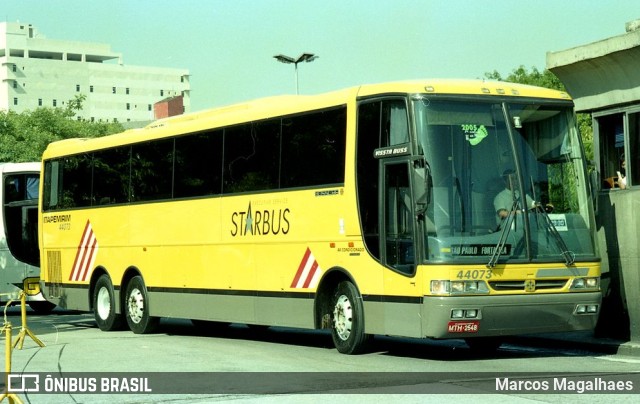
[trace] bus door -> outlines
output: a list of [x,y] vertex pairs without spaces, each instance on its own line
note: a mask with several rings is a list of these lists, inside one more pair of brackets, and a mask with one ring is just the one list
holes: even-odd
[[380,198],[382,208],[380,218],[382,222],[380,228],[384,230],[381,244],[382,258],[383,263],[399,272],[408,275],[413,274],[415,270],[416,252],[414,244],[414,225],[415,219],[412,193],[410,184],[409,163],[405,161],[391,161],[381,160],[381,168],[384,174],[379,177],[384,181],[380,188],[381,193]]
[[416,271],[416,264],[421,254],[417,235],[416,216],[415,190],[420,188],[414,166],[418,162],[392,159],[394,160],[381,160],[380,165],[381,183],[379,188],[381,241],[380,245],[382,262],[387,268],[383,274],[385,294],[384,319],[385,333],[406,335],[416,337],[421,337],[421,321],[416,321],[421,315],[420,300],[423,294],[420,273]]
[[5,222],[6,242],[13,257],[22,262],[35,267],[39,267],[39,258],[37,222],[37,210],[39,173],[17,173],[4,176],[4,189],[3,212]]

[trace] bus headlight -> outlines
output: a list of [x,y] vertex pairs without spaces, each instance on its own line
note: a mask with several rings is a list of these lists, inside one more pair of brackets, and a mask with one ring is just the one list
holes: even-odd
[[450,281],[442,280],[432,280],[430,290],[431,290],[431,294],[438,294],[436,295],[449,294],[450,292]]
[[481,294],[488,294],[489,290],[485,281],[460,281],[438,280],[432,280],[430,290],[433,295]]
[[583,277],[579,278],[574,278],[570,287],[571,290],[595,290],[599,289],[599,283],[600,277]]

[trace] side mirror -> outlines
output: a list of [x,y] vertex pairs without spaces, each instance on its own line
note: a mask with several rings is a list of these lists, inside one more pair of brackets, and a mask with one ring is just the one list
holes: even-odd
[[416,199],[416,218],[420,221],[424,219],[424,213],[431,201],[432,195],[432,178],[430,168],[429,166],[423,158],[418,158],[413,161],[414,177],[414,185],[417,189],[414,190]]
[[425,164],[425,179],[424,183],[426,196],[425,195],[426,200],[426,204],[428,205],[430,204],[432,199],[433,185],[432,174],[431,176],[430,166],[427,164]]

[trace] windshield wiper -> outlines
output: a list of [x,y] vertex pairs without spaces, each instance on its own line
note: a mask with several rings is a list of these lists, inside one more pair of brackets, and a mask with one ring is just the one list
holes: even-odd
[[545,209],[540,204],[536,204],[535,211],[538,215],[538,212],[543,218],[546,225],[547,229],[552,236],[561,252],[561,254],[565,260],[565,265],[569,266],[575,263],[575,252],[569,251],[566,244],[559,233]]
[[486,265],[487,268],[494,268],[498,261],[500,257],[502,250],[505,245],[513,223],[518,205],[518,200],[514,199],[512,207],[508,215],[503,224],[501,234],[498,242],[489,261]]

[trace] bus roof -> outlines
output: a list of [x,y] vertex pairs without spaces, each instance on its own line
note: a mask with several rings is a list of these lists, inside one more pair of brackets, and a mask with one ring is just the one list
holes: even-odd
[[39,172],[41,167],[41,162],[24,162],[22,163],[0,163],[0,172],[3,173],[29,172]]
[[378,95],[407,94],[446,94],[457,95],[529,97],[562,100],[570,100],[569,94],[560,91],[526,85],[504,82],[480,80],[432,79],[403,81],[364,85],[316,95],[285,95],[263,98],[223,107],[205,110],[157,120],[143,128],[127,130],[118,134],[93,139],[68,139],[51,143],[42,158],[60,154],[74,154],[89,150],[96,150],[116,144],[134,143],[174,134],[202,131],[211,128],[228,126],[245,122],[254,121],[343,105],[358,98],[371,97]]
[[422,93],[441,94],[464,95],[474,95],[517,96],[570,100],[568,93],[551,89],[501,81],[479,80],[444,79],[427,79],[422,80],[403,81],[377,84],[365,85],[359,87],[358,96],[362,97],[388,93]]

